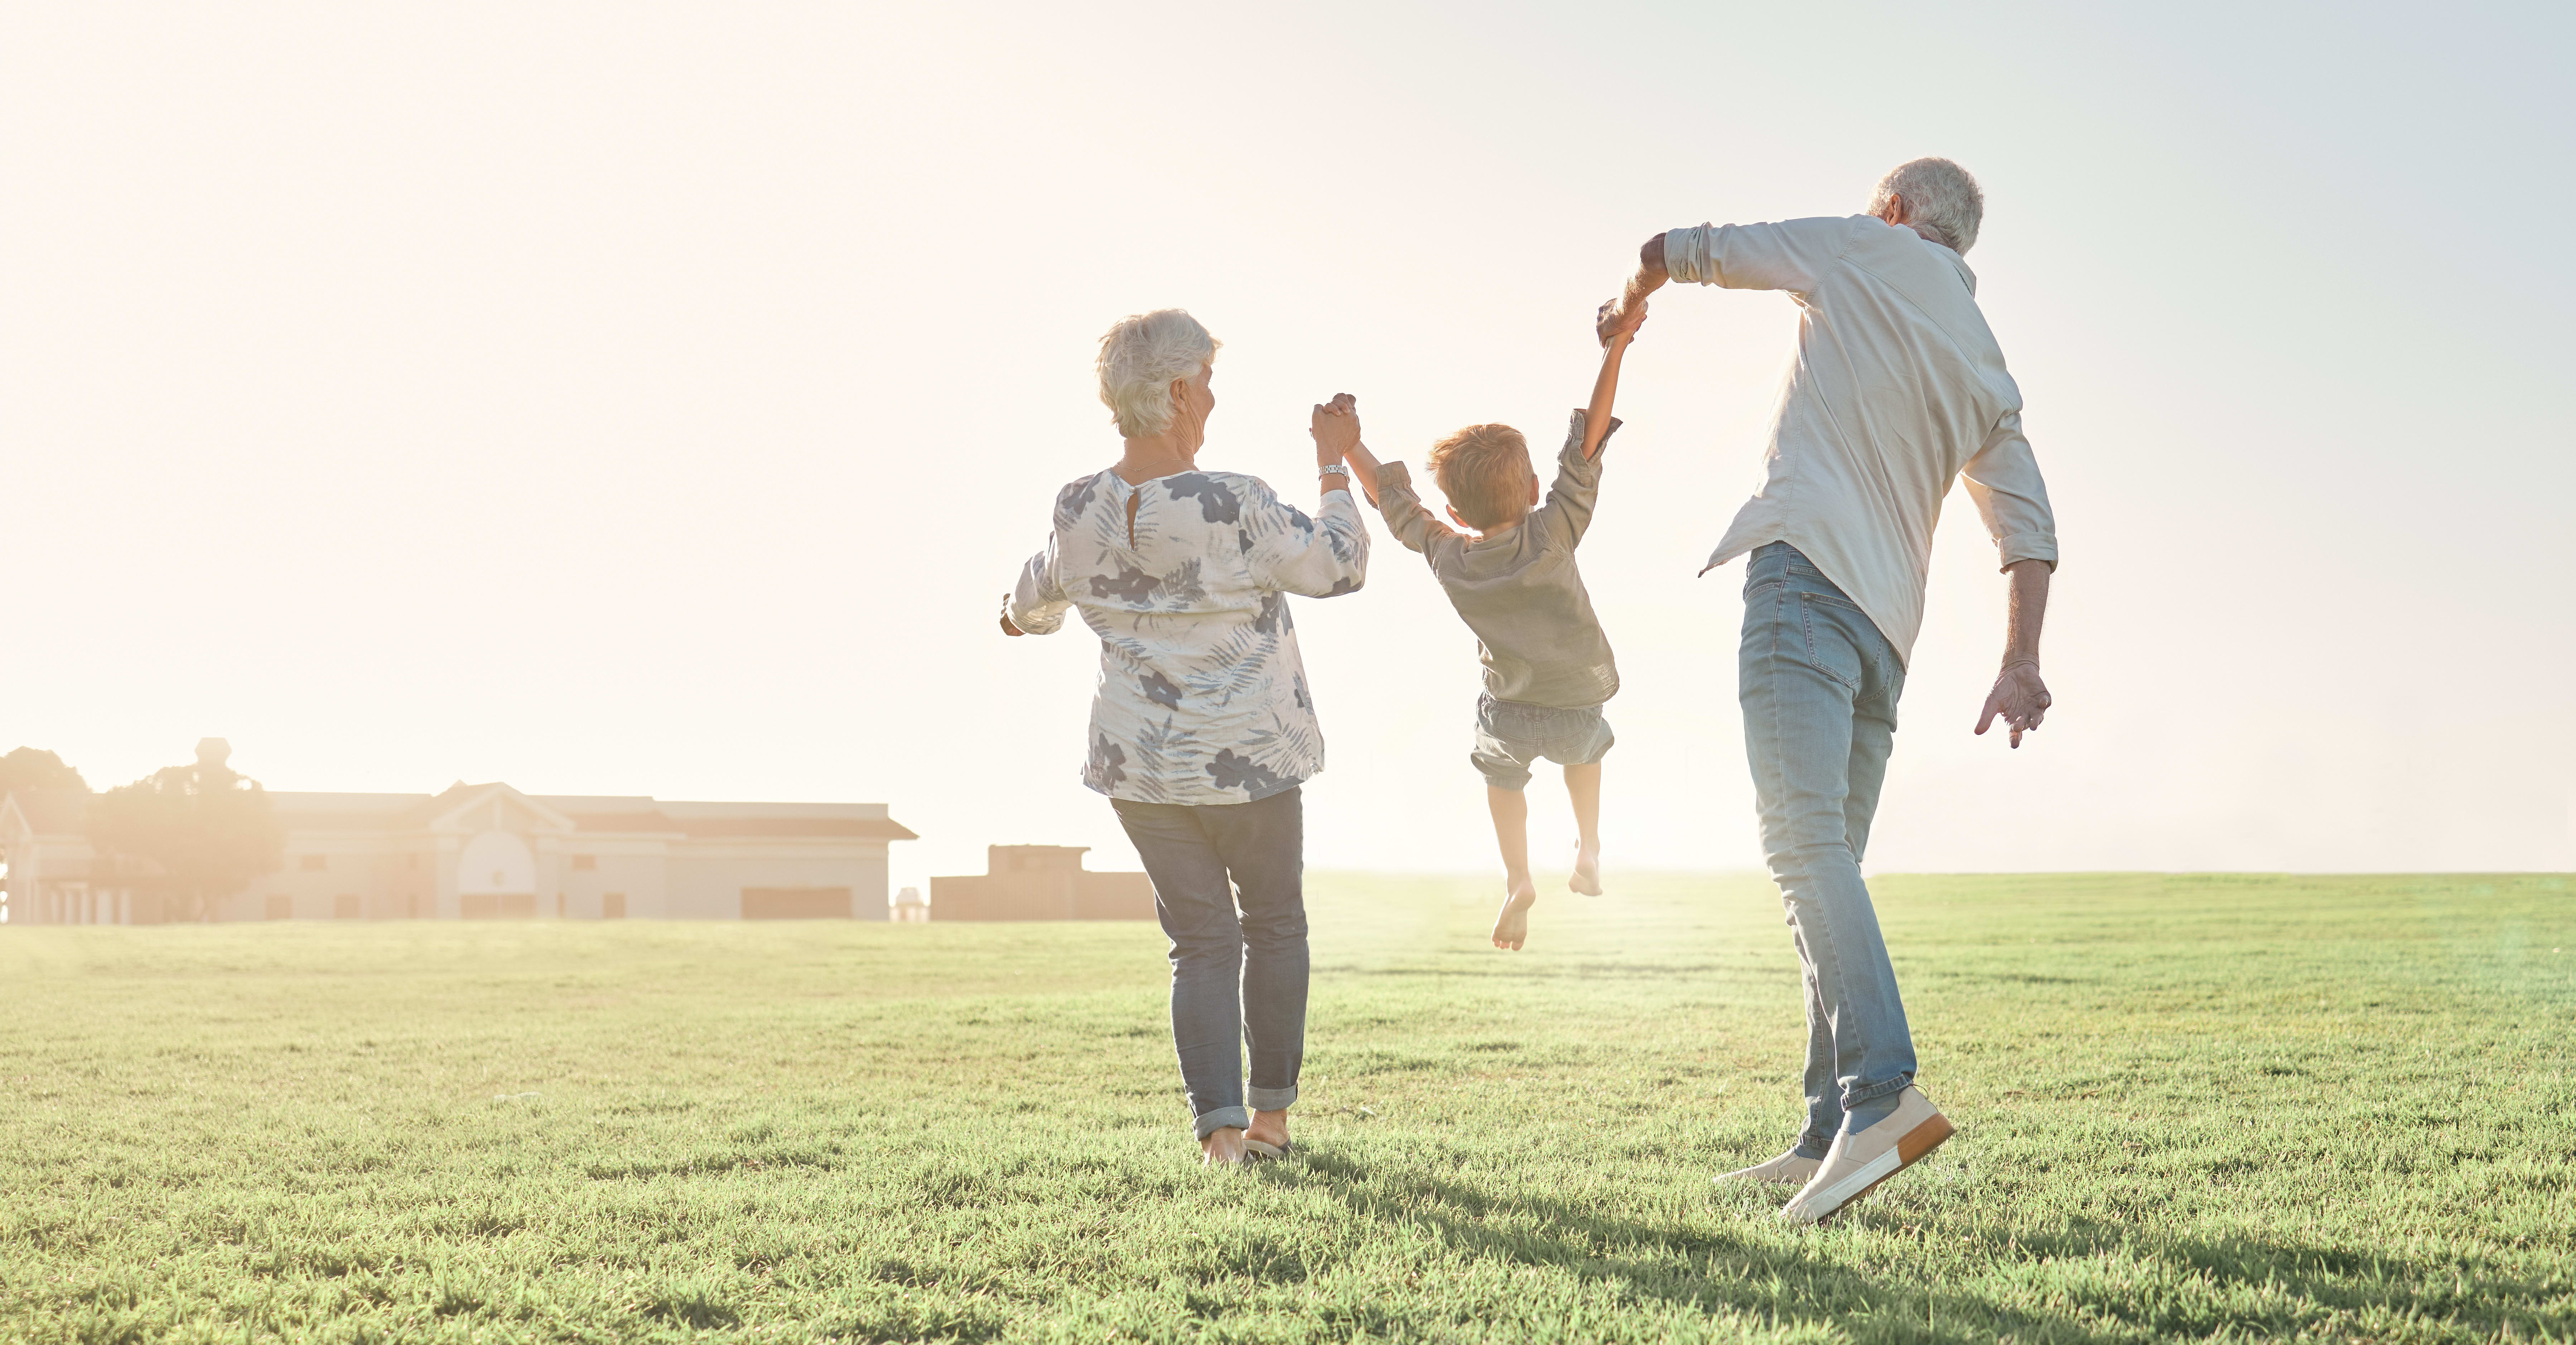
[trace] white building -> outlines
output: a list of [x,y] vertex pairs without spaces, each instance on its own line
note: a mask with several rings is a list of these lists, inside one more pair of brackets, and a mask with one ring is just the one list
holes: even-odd
[[[284,866],[222,903],[217,918],[229,920],[458,918],[887,919],[888,844],[916,838],[879,804],[668,802],[642,796],[530,796],[506,784],[459,785],[439,794],[271,793],[286,838]],[[160,916],[142,881],[97,873],[82,821],[88,795],[27,790],[0,801],[0,845],[9,923],[138,923]]]

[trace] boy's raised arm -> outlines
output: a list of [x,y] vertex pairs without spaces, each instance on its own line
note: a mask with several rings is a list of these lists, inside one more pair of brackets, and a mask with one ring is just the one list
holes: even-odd
[[1605,339],[1604,355],[1586,412],[1582,452],[1587,461],[1596,457],[1612,423],[1612,409],[1624,352],[1647,316],[1646,302],[1640,297],[1624,306],[1617,300],[1603,304],[1598,326]]
[[[1403,463],[1382,464],[1354,433],[1342,450],[1342,459],[1367,502],[1380,511],[1393,537],[1410,550],[1426,553],[1434,536],[1456,536],[1421,504],[1410,486],[1409,474]],[[1319,417],[1336,409],[1355,418],[1355,404],[1345,395],[1317,409]],[[1393,491],[1391,498],[1382,489]]]
[[1428,555],[1433,547],[1445,541],[1454,546],[1460,543],[1459,536],[1425,507],[1411,486],[1408,468],[1402,462],[1379,464],[1371,457],[1372,494],[1391,536],[1408,549]]
[[1601,476],[1599,453],[1619,424],[1612,412],[1623,355],[1646,316],[1644,302],[1622,311],[1615,301],[1603,304],[1596,322],[1605,339],[1604,353],[1588,406],[1572,415],[1556,478],[1539,513],[1551,535],[1570,546],[1579,544],[1592,520]]

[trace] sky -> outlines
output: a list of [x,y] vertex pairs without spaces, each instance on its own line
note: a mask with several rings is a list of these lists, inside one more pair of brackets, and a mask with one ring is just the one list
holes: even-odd
[[[2056,709],[2019,752],[1968,732],[2003,648],[2003,582],[1972,508],[1952,496],[1869,862],[1874,871],[2576,869],[2576,561],[2570,561],[2576,116],[2564,92],[2576,11],[2543,5],[976,5],[13,6],[0,58],[0,745],[55,749],[102,788],[183,760],[210,734],[271,789],[427,792],[497,778],[534,793],[887,802],[923,839],[895,847],[895,882],[980,870],[988,843],[1089,844],[1096,868],[1134,866],[1107,805],[1077,782],[1098,645],[1080,631],[1005,642],[992,618],[1062,483],[1114,462],[1120,445],[1091,377],[1097,336],[1123,314],[1186,306],[1225,342],[1204,463],[1307,490],[1309,404],[1347,390],[1380,457],[1410,461],[1459,424],[1504,420],[1546,443],[1592,380],[1591,317],[1651,233],[1679,225],[1858,213],[1882,172],[1919,154],[1956,158],[1985,185],[1979,298],[2019,381],[2063,546],[2043,652]],[[1734,694],[1741,566],[1696,573],[1753,482],[1796,319],[1786,296],[1680,286],[1659,295],[1620,392],[1624,428],[1580,562],[1624,674],[1605,777],[1605,845],[1616,869],[1744,869],[1761,864]],[[1494,867],[1481,783],[1468,765],[1475,646],[1418,560],[1382,533],[1364,592],[1295,608],[1330,760],[1306,791],[1310,865],[1466,872]],[[1560,788],[1541,777],[1532,840],[1543,862],[1572,844]]]

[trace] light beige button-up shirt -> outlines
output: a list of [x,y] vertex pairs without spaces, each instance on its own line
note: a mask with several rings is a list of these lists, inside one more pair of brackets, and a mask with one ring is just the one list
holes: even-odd
[[2021,428],[2022,399],[1974,299],[1975,277],[1958,254],[1905,228],[1865,216],[1675,229],[1665,235],[1665,260],[1672,279],[1747,289],[1785,289],[1802,309],[1797,354],[1774,417],[1762,488],[1740,511],[1709,560],[1711,568],[1772,541],[1788,541],[1860,606],[1907,661],[1920,629],[1934,528],[1951,482],[1962,476],[2005,565],[2028,559],[2058,562],[2053,516],[2039,469]]

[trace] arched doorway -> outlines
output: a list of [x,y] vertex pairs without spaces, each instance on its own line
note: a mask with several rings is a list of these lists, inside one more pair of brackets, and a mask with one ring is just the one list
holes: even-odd
[[486,830],[467,840],[458,860],[459,913],[465,919],[530,918],[536,914],[536,865],[533,853],[524,838],[510,831]]

